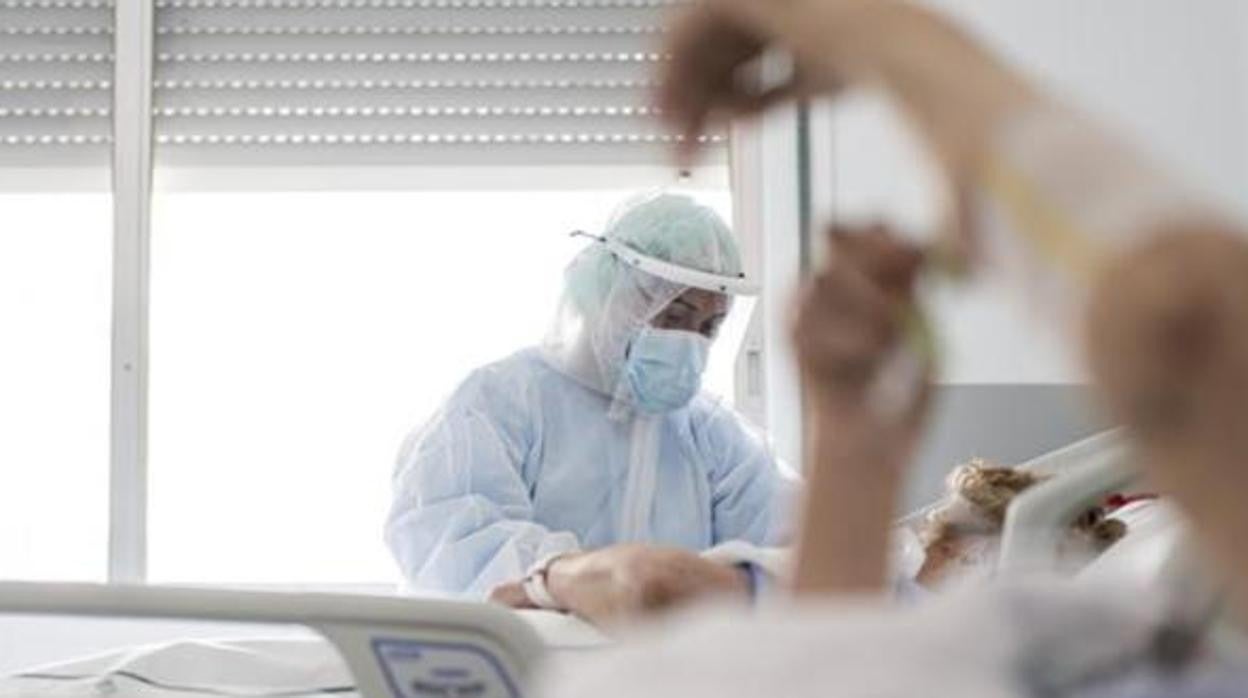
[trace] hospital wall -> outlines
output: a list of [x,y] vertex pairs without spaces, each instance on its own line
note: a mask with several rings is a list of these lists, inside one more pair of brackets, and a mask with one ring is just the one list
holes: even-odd
[[[1243,214],[1248,208],[1248,5],[1235,0],[1202,0],[1183,4],[1167,0],[928,0],[961,19],[996,48],[1059,95],[1068,96],[1158,157],[1221,203]],[[1078,361],[1068,354],[1060,337],[1036,315],[1016,303],[1007,287],[980,286],[937,288],[932,309],[942,338],[942,382],[935,418],[905,507],[910,508],[935,496],[950,465],[974,455],[1012,463],[1045,452],[1104,426],[1091,404]],[[831,132],[814,161],[832,187],[817,188],[819,214],[855,219],[885,216],[918,234],[937,217],[932,172],[886,103],[868,96],[833,108],[818,104],[814,121]]]

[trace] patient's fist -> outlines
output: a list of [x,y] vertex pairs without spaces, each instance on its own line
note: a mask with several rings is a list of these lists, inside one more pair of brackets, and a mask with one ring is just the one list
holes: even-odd
[[1087,333],[1091,368],[1112,411],[1148,446],[1178,455],[1196,448],[1206,455],[1242,454],[1248,447],[1248,411],[1242,407],[1248,392],[1248,244],[1233,234],[1196,230],[1165,235],[1123,256],[1109,266],[1092,294]]

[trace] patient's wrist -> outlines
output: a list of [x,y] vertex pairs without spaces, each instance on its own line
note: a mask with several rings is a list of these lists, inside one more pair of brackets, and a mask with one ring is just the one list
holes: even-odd
[[908,464],[918,437],[918,429],[893,428],[883,423],[863,407],[846,408],[842,405],[820,407],[812,402],[810,406],[811,461],[814,471],[867,472],[877,475],[903,472]]

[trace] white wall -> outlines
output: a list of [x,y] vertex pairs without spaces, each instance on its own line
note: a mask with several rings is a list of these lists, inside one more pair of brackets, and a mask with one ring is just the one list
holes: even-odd
[[[928,0],[963,20],[996,48],[1061,95],[1068,96],[1148,148],[1177,171],[1240,213],[1248,212],[1248,53],[1248,6],[1237,0]],[[945,383],[1054,383],[1078,381],[1080,373],[1055,338],[1004,298],[1004,289],[982,287],[938,292],[935,312],[945,340]],[[834,194],[822,201],[824,211],[852,217],[882,215],[919,230],[934,218],[931,180],[915,173],[921,161],[881,100],[859,99],[835,109],[833,140]]]

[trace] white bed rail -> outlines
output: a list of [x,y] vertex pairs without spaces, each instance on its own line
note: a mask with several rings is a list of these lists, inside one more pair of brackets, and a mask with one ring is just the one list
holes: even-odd
[[1112,431],[1099,434],[1028,462],[1025,468],[1055,475],[1052,479],[1037,485],[1017,497],[1008,509],[1003,532],[997,572],[1001,575],[1014,575],[1053,571],[1057,566],[1058,542],[1073,520],[1083,511],[1101,501],[1108,495],[1130,484],[1137,477],[1128,464],[1126,443],[1118,432]]
[[[1049,475],[1056,475],[1080,469],[1109,450],[1122,448],[1122,437],[1119,430],[1115,429],[1101,432],[1041,455],[1016,466],[1021,469]],[[917,527],[924,522],[931,511],[946,504],[943,497],[910,512],[897,521],[899,525]]]
[[303,625],[316,631],[334,645],[352,673],[361,698],[403,698],[420,695],[411,685],[430,671],[453,677],[474,696],[519,698],[524,682],[544,652],[543,642],[531,626],[507,610],[485,604],[409,598],[331,594],[246,591],[152,586],[8,582],[0,583],[0,614],[192,620]]

